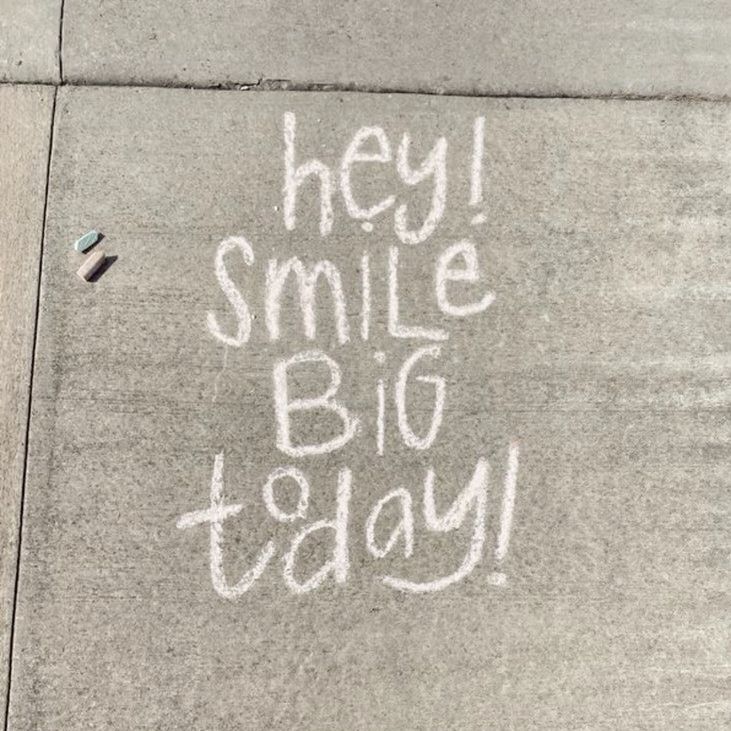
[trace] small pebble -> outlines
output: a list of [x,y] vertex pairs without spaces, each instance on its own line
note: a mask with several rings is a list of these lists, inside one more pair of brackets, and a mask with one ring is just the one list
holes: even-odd
[[99,269],[105,261],[105,252],[98,250],[87,256],[77,273],[84,280],[89,281]]
[[93,229],[87,233],[76,241],[74,245],[75,250],[82,253],[86,251],[96,243],[99,237],[99,233]]

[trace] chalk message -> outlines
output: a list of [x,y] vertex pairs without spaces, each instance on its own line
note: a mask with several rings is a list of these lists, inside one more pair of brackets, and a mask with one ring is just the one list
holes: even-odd
[[[408,560],[413,554],[417,529],[442,534],[472,528],[462,561],[450,572],[419,581],[407,575],[378,574],[383,584],[393,590],[415,593],[438,592],[467,578],[483,560],[488,546],[487,521],[491,467],[485,455],[474,455],[474,468],[462,478],[440,476],[437,467],[426,465],[418,495],[401,484],[382,495],[371,508],[359,534],[351,523],[351,498],[358,489],[348,466],[338,470],[334,517],[315,519],[308,511],[312,484],[297,463],[303,458],[328,458],[356,439],[379,459],[387,459],[385,439],[387,419],[394,419],[405,448],[426,454],[439,438],[448,394],[448,381],[438,373],[440,359],[450,337],[449,329],[423,326],[404,316],[400,306],[400,247],[419,247],[437,232],[448,201],[448,139],[439,136],[423,159],[414,159],[408,132],[401,137],[394,153],[386,132],[376,125],[358,129],[346,146],[337,171],[318,159],[298,160],[297,116],[287,112],[282,118],[283,166],[282,210],[284,228],[291,233],[298,227],[298,197],[304,184],[318,187],[319,211],[315,209],[320,237],[329,237],[335,228],[335,195],[344,201],[345,214],[371,233],[375,217],[393,216],[393,242],[388,246],[386,331],[390,338],[414,342],[414,348],[399,367],[392,384],[378,377],[375,392],[375,434],[364,427],[364,419],[341,397],[342,365],[330,354],[318,348],[318,291],[328,291],[336,339],[342,347],[357,338],[367,343],[372,327],[371,254],[355,255],[360,271],[360,290],[354,298],[345,291],[339,267],[327,258],[312,262],[306,255],[265,262],[263,319],[255,318],[245,292],[234,282],[228,266],[235,256],[247,267],[256,267],[255,246],[243,235],[230,236],[220,243],[215,254],[215,277],[230,307],[229,313],[208,312],[206,326],[210,337],[230,348],[247,348],[254,324],[264,328],[269,342],[281,340],[281,305],[287,288],[295,287],[304,336],[314,347],[274,360],[271,365],[272,413],[278,451],[292,462],[273,469],[262,486],[261,500],[273,522],[294,526],[289,545],[279,546],[272,538],[261,546],[251,567],[233,581],[224,568],[224,541],[230,530],[240,530],[244,505],[225,500],[225,452],[214,455],[208,505],[180,516],[176,525],[182,530],[203,526],[209,530],[210,576],[214,590],[225,599],[236,599],[252,589],[266,570],[280,570],[285,586],[296,595],[313,591],[326,582],[346,583],[350,574],[349,548],[358,533],[375,564],[397,550]],[[433,263],[433,302],[445,319],[480,318],[495,302],[473,240],[466,238],[449,242]],[[505,586],[508,576],[500,569],[509,549],[517,487],[519,444],[512,439],[506,447],[499,504],[499,527],[492,546],[495,569],[484,579],[493,586]],[[357,198],[352,171],[374,165],[393,165],[399,181],[407,188],[419,187],[430,194],[428,210],[419,215],[394,192],[368,205]],[[483,181],[485,118],[479,117],[473,121],[469,201],[472,227],[485,224]],[[313,534],[331,534],[332,553],[318,570],[303,578],[298,570],[298,557]],[[428,429],[414,430],[408,409],[407,392],[413,386],[429,392],[430,416]],[[290,386],[306,371],[327,376],[326,388],[294,398]],[[439,482],[463,478],[466,484],[445,512],[438,509]],[[318,441],[302,438],[302,420],[328,424],[332,433]],[[297,507],[285,511],[277,500],[277,490],[285,484],[297,491]],[[399,518],[385,540],[378,540],[378,526],[385,509]],[[354,311],[353,299],[358,310],[359,333],[352,332],[348,313]],[[453,296],[460,286],[469,285],[470,298]],[[379,349],[373,355],[377,364],[385,364],[387,354]]]

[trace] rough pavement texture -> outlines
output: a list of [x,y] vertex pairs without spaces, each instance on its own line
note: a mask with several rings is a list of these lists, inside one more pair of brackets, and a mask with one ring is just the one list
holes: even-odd
[[279,80],[299,86],[330,84],[393,90],[554,95],[731,95],[731,25],[727,0],[635,1],[572,0],[515,2],[511,0],[470,0],[458,3],[409,0],[387,4],[363,0],[296,2],[248,0],[160,0],[152,2],[65,0],[64,75],[72,82],[202,85],[249,84]]
[[58,56],[61,0],[0,0],[0,81],[55,83],[59,78]]
[[4,718],[12,608],[16,575],[17,547],[28,412],[28,402],[41,246],[41,239],[53,91],[47,88],[2,86],[0,90],[0,506],[0,654],[2,713]]
[[[721,103],[501,100],[379,95],[208,92],[65,88],[60,93],[50,199],[11,703],[12,729],[466,728],[718,729],[728,715],[729,338],[728,319],[731,107]],[[295,232],[282,222],[282,124],[285,111],[297,113],[297,160],[316,156],[337,171],[345,147],[361,124],[382,125],[394,150],[406,130],[420,159],[441,134],[449,140],[447,208],[433,236],[418,246],[401,246],[402,307],[406,321],[450,330],[440,356],[419,371],[447,378],[447,403],[439,437],[426,454],[402,445],[389,396],[384,458],[375,457],[373,417],[377,378],[388,381],[418,344],[386,336],[386,264],[394,236],[394,207],[379,215],[370,234],[347,216],[340,194],[334,198],[334,231],[325,239],[317,231],[315,185],[302,190]],[[342,398],[363,416],[363,433],[332,456],[295,460],[313,483],[307,522],[333,516],[336,470],[352,468],[348,580],[296,598],[283,585],[280,558],[298,526],[275,525],[263,507],[260,490],[270,469],[293,461],[276,450],[270,379],[274,360],[316,346],[343,364]],[[493,465],[485,559],[465,582],[433,596],[400,595],[380,582],[383,573],[426,579],[455,570],[470,540],[469,528],[436,537],[425,531],[420,508],[425,465],[435,467],[441,510],[464,484],[482,453]],[[309,263],[329,257],[342,271],[353,338],[338,345],[326,293],[319,297],[316,343],[306,340],[290,299],[283,304],[283,341],[269,342],[264,324],[263,291],[267,258],[297,255]],[[177,530],[179,516],[207,506],[214,454],[225,452],[225,499],[245,506],[227,525],[226,570],[232,583],[252,565],[261,546],[272,537],[279,556],[239,601],[224,601],[211,588],[206,527]],[[447,245],[467,236],[476,242],[481,270],[497,299],[483,315],[458,320],[439,315],[433,295],[434,262]],[[401,544],[382,561],[365,553],[363,525],[374,502],[399,484],[412,492],[417,519],[414,556],[404,559]],[[254,247],[254,264],[226,259],[254,314],[251,339],[243,348],[223,347],[207,330],[208,312],[233,333],[237,322],[215,279],[214,256],[222,238],[244,234]],[[515,518],[503,587],[489,586],[507,444],[512,437],[522,445]],[[391,165],[369,164],[357,174],[357,193],[369,204],[392,192],[418,220],[430,205],[430,185],[404,186]],[[92,226],[105,233],[105,251],[118,257],[94,285],[78,280],[79,257],[69,242]],[[472,121],[485,115],[485,207],[468,206]],[[362,251],[371,253],[374,318],[368,343],[358,336],[358,265]],[[420,432],[428,424],[433,388],[414,383],[408,410]],[[301,558],[303,575],[321,565],[327,546],[314,542]],[[296,387],[310,393],[325,384],[304,376]],[[482,227],[469,223],[477,209],[487,215]],[[383,515],[383,536],[395,515]]]

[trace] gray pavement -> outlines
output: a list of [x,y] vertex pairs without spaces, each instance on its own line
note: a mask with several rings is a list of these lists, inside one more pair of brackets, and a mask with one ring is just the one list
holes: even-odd
[[0,693],[5,697],[15,583],[22,483],[24,470],[29,389],[39,270],[53,91],[49,88],[0,86],[0,344],[0,506],[0,619]]
[[[727,252],[731,116],[728,105],[715,103],[468,99],[336,93],[261,93],[65,88],[60,91],[49,204],[11,700],[11,728],[237,729],[242,728],[718,728],[728,714],[727,687],[728,407]],[[447,379],[447,399],[439,437],[426,453],[405,447],[388,396],[384,457],[376,454],[375,386],[382,376],[391,394],[400,364],[424,341],[398,340],[386,333],[388,247],[397,243],[391,208],[365,232],[336,195],[332,233],[321,238],[315,186],[302,190],[295,231],[286,231],[282,216],[284,113],[296,114],[298,161],[314,157],[336,170],[347,144],[361,124],[381,125],[394,146],[405,130],[422,156],[440,134],[449,141],[447,205],[435,233],[419,245],[400,247],[403,320],[450,333],[437,360],[422,363],[417,372]],[[328,456],[291,458],[277,450],[272,385],[274,361],[317,346],[342,365],[341,399],[362,416],[362,432],[350,445]],[[459,567],[471,537],[468,525],[442,536],[427,531],[420,512],[426,465],[436,469],[440,512],[465,484],[481,454],[492,463],[486,549],[479,565],[462,583],[429,596],[401,593],[381,582],[385,574],[427,582]],[[327,294],[319,296],[316,341],[305,339],[295,302],[284,297],[281,340],[272,343],[265,327],[264,279],[267,259],[297,256],[310,263],[327,257],[342,271],[352,340],[339,345]],[[297,529],[335,514],[335,480],[344,466],[352,470],[347,577],[298,596],[288,589],[280,562]],[[254,564],[260,548],[273,539],[277,554],[254,585],[236,600],[218,595],[209,569],[209,529],[175,527],[181,516],[208,507],[214,456],[224,452],[225,502],[244,506],[229,523],[224,566],[231,586]],[[441,315],[434,301],[433,266],[446,246],[467,236],[475,242],[483,279],[464,293],[469,303],[489,285],[496,300],[483,314],[462,319]],[[416,515],[414,555],[405,559],[401,543],[382,560],[366,551],[365,520],[378,499],[398,485],[411,491]],[[251,267],[231,253],[225,261],[252,311],[251,339],[242,348],[221,345],[207,325],[211,311],[223,332],[236,334],[236,318],[215,277],[218,243],[232,235],[244,235],[255,251]],[[264,508],[260,491],[272,468],[295,463],[311,481],[309,514],[293,526],[276,523]],[[363,204],[392,193],[408,204],[415,225],[431,205],[431,184],[403,186],[391,165],[367,163],[356,177]],[[494,561],[509,440],[521,444],[515,522],[505,562]],[[100,246],[118,258],[93,286],[77,279],[73,238],[92,224],[107,236]],[[470,206],[472,124],[483,115],[486,129],[484,207]],[[371,254],[373,310],[369,340],[359,336],[359,262],[363,250]],[[407,403],[414,429],[423,434],[432,412],[433,388],[412,382]],[[328,533],[303,551],[297,572],[302,581],[327,559]],[[312,395],[325,387],[317,372],[303,371],[295,387]],[[397,517],[384,512],[377,533],[384,543]],[[323,430],[305,420],[300,439],[323,439]],[[282,511],[292,511],[296,501],[282,484]],[[497,569],[508,578],[504,587],[489,583]]]
[[456,3],[407,0],[387,4],[363,0],[292,2],[169,0],[133,3],[126,0],[111,0],[100,5],[86,0],[65,0],[65,74],[74,82],[179,84],[186,85],[251,84],[275,80],[301,87],[319,84],[470,94],[607,95],[731,95],[731,24],[726,0],[697,0],[637,2],[628,0],[607,3],[602,0],[560,1],[469,0]]
[[[0,672],[10,705],[5,731],[98,729],[382,728],[719,729],[729,720],[729,446],[731,141],[731,17],[727,2],[437,3],[308,2],[0,0],[0,146]],[[292,274],[277,305],[275,268],[296,255],[306,267],[327,259],[331,286],[344,290],[341,312],[321,276],[309,320],[306,272],[301,300]],[[359,423],[350,442],[324,455],[301,453],[343,431],[342,411],[297,400],[323,394],[330,366],[342,372],[335,397]],[[73,240],[93,227],[103,232],[107,266],[90,284],[81,280]],[[309,170],[325,176],[297,184],[293,170],[316,158]],[[435,470],[435,506],[429,509],[427,472]],[[280,480],[275,469],[288,466],[302,472]],[[428,347],[406,377],[406,359]],[[296,550],[297,532],[319,525]],[[474,474],[471,491],[447,511]]]
[[357,0],[334,3],[315,0],[306,3],[217,0],[159,0],[151,2],[64,0],[62,35],[60,31],[61,0],[0,0],[0,80],[52,82],[59,78],[59,36],[63,36],[64,78],[73,83],[215,86],[220,85],[272,85],[304,87],[321,84],[363,88],[467,94],[693,96],[728,97],[731,93],[731,24],[726,0],[683,0],[679,2],[622,0],[609,4],[600,0],[516,3],[511,0],[471,0],[461,3],[408,1],[388,4]]
[[59,79],[59,49],[61,0],[0,0],[0,82],[56,83]]

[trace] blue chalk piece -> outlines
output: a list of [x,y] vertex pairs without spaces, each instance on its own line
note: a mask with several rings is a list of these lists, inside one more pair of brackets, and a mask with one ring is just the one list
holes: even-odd
[[92,230],[87,233],[75,242],[74,247],[77,252],[85,252],[90,248],[98,241],[99,235],[98,231]]

